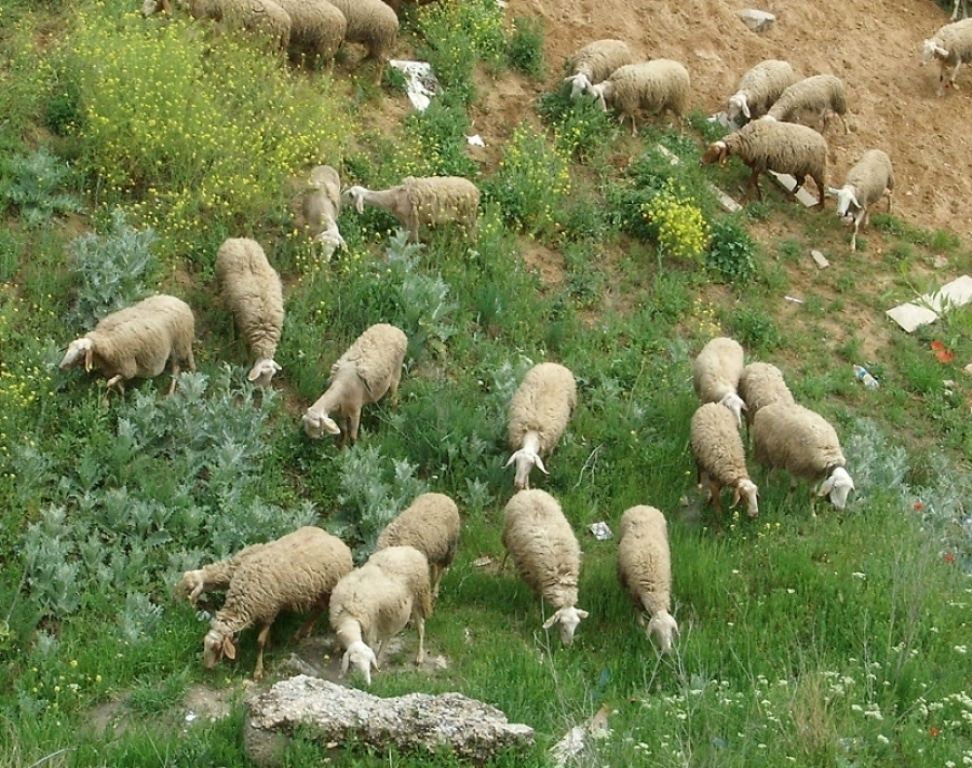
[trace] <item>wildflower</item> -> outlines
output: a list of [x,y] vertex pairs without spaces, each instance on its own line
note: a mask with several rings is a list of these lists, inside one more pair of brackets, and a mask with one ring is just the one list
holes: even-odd
[[950,553],[946,553],[943,555],[943,559],[948,563],[954,563],[955,559],[955,558],[954,554]]
[[923,509],[923,503],[920,501],[916,501],[913,505],[913,509],[916,511],[922,511]]
[[929,728],[928,732],[931,737],[938,737],[940,734],[940,730],[933,726]]

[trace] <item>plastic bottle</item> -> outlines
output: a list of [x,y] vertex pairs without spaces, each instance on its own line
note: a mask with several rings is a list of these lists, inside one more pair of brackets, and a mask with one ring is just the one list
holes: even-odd
[[880,386],[878,381],[863,366],[857,365],[853,367],[856,378],[869,388],[877,388]]

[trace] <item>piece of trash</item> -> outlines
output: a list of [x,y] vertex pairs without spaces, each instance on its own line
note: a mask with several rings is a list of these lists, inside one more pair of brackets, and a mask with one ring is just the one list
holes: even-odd
[[482,138],[479,134],[474,134],[476,135],[466,136],[467,143],[472,146],[484,147],[486,146]]
[[390,60],[388,64],[404,73],[406,80],[406,90],[410,101],[419,112],[423,112],[429,105],[438,88],[438,83],[432,71],[431,65],[427,62],[404,60]]
[[554,760],[554,764],[560,768],[564,767],[569,759],[577,755],[584,749],[587,734],[596,739],[605,738],[611,734],[608,725],[609,709],[603,705],[586,724],[572,727],[561,740],[556,743],[550,750]]
[[589,527],[589,529],[596,539],[603,541],[612,538],[613,534],[606,522],[601,521],[593,523]]
[[474,567],[485,567],[493,563],[494,559],[489,556],[485,556],[478,558],[472,562]]
[[793,303],[799,304],[803,304],[804,300],[794,297],[788,295],[784,297],[786,301]]
[[188,711],[185,716],[185,722],[190,723],[194,722],[198,716],[194,711]]
[[811,251],[811,256],[814,261],[820,270],[829,267],[829,262],[826,258],[821,251],[815,249]]
[[868,388],[878,388],[880,385],[877,379],[870,374],[864,366],[854,365],[853,368],[856,378],[864,384]]

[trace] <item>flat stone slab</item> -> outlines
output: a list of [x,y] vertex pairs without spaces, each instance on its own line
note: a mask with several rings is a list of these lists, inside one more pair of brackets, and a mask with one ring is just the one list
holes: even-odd
[[776,16],[769,12],[753,9],[744,9],[736,12],[736,14],[753,32],[765,32],[772,28],[775,23]]
[[924,325],[937,321],[942,314],[951,308],[966,305],[972,298],[972,277],[964,275],[944,285],[937,291],[920,296],[913,302],[904,303],[886,311],[886,315],[892,319],[904,330],[909,333]]
[[[731,213],[740,211],[742,207],[731,197],[713,184],[707,183],[708,188],[714,193],[719,203],[724,210]],[[660,153],[669,160],[670,164],[675,165],[680,164],[680,158],[661,144],[657,144],[657,148]]]
[[511,747],[523,749],[534,745],[534,731],[528,725],[509,723],[504,713],[489,705],[458,693],[431,694],[415,693],[393,698],[384,698],[307,675],[299,675],[275,684],[272,689],[248,699],[244,735],[247,756],[258,766],[277,766],[287,738],[298,728],[328,748],[339,747],[350,741],[382,751],[391,745],[404,752],[435,753],[445,747],[461,758],[482,763]]
[[[796,180],[792,175],[779,173],[774,171],[768,171],[771,177],[788,192],[792,193],[797,184]],[[813,207],[818,203],[818,199],[804,187],[801,187],[796,194],[796,199],[807,207]]]

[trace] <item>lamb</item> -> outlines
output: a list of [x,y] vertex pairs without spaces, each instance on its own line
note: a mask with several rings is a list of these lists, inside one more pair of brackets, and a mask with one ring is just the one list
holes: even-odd
[[416,625],[419,637],[416,664],[424,662],[424,621],[431,615],[432,607],[428,561],[420,551],[410,546],[392,546],[377,552],[361,567],[348,574],[337,584],[331,596],[330,611],[330,624],[345,650],[342,658],[341,675],[345,675],[352,666],[363,674],[367,684],[371,684],[371,670],[380,671],[379,662],[386,641],[400,632],[410,620]]
[[751,481],[746,465],[744,445],[732,413],[718,404],[710,402],[700,406],[691,419],[690,432],[690,446],[697,470],[697,482],[700,488],[705,480],[709,488],[709,499],[717,515],[717,526],[721,529],[721,515],[720,492],[723,487],[733,487],[733,498],[730,506],[734,506],[741,500],[745,500],[747,512],[750,518],[758,517],[758,487]]
[[238,565],[232,575],[224,605],[212,618],[209,631],[204,638],[204,662],[207,669],[213,669],[223,656],[236,659],[235,635],[254,624],[262,626],[257,639],[258,652],[253,678],[259,681],[263,675],[263,653],[271,627],[281,610],[310,611],[308,618],[295,634],[295,641],[309,634],[316,619],[327,606],[330,594],[338,583],[353,567],[351,551],[340,539],[315,526],[305,526],[249,553]]
[[171,365],[172,378],[167,394],[175,390],[177,378],[183,366],[194,372],[195,364],[192,348],[194,333],[194,318],[191,308],[184,301],[169,295],[159,294],[105,316],[84,336],[71,342],[59,366],[61,370],[67,370],[83,364],[86,372],[98,367],[107,378],[105,402],[112,388],[124,395],[124,382],[133,378],[153,378],[163,372],[167,363]]
[[341,187],[339,173],[330,165],[319,165],[312,169],[301,203],[301,209],[305,225],[308,228],[313,241],[321,243],[325,260],[329,260],[338,247],[346,250],[347,246],[338,229],[337,221],[341,206]]
[[892,212],[894,179],[892,164],[886,152],[876,149],[872,149],[865,152],[858,162],[848,171],[843,188],[837,189],[832,187],[828,189],[829,193],[837,198],[837,214],[846,225],[853,226],[851,241],[851,250],[856,252],[856,239],[859,229],[867,224],[870,207],[886,195],[888,200],[888,212]]
[[[647,636],[655,635],[663,654],[672,651],[673,638],[679,631],[677,623],[671,614],[671,558],[665,517],[660,510],[645,504],[628,508],[622,515],[619,530],[617,572],[620,583],[629,593],[635,605],[639,624],[645,627]],[[643,610],[649,617],[646,625]]]
[[738,131],[710,144],[700,160],[701,166],[717,162],[723,164],[729,156],[736,155],[752,170],[747,186],[746,196],[755,191],[757,199],[762,199],[758,183],[758,176],[767,171],[792,174],[797,182],[793,194],[803,185],[808,175],[813,179],[818,189],[818,208],[824,208],[825,181],[827,166],[827,143],[821,134],[811,128],[799,124],[780,122],[764,117],[749,123]]
[[[187,9],[195,19],[210,19],[218,23],[224,23],[266,36],[276,50],[286,50],[290,42],[291,30],[291,17],[275,0],[176,0],[181,8]],[[167,15],[171,15],[171,6],[169,0],[143,0],[142,16],[147,17],[162,10]]]
[[367,57],[376,61],[377,67],[375,83],[381,82],[385,64],[396,41],[399,28],[398,17],[393,9],[381,0],[329,0],[345,16],[347,23],[345,42],[364,44],[368,50]]
[[455,222],[461,225],[469,238],[475,238],[480,192],[474,183],[462,177],[445,176],[415,177],[405,177],[400,185],[382,190],[371,190],[356,185],[345,190],[344,195],[354,201],[357,212],[362,214],[365,203],[385,209],[395,217],[409,233],[410,241],[414,243],[419,242],[419,227],[431,227],[448,222]]
[[584,92],[587,84],[596,84],[606,80],[616,69],[634,62],[633,56],[628,46],[624,41],[616,39],[600,39],[587,44],[568,57],[564,65],[565,81],[571,83],[571,97],[576,98]]
[[844,509],[850,491],[854,490],[854,482],[845,467],[846,463],[836,432],[831,424],[816,412],[797,404],[778,402],[760,408],[753,421],[754,454],[757,460],[769,469],[781,467],[795,478],[802,478],[814,483],[820,482],[817,492],[818,496],[828,495],[831,502],[837,509]]
[[275,0],[291,18],[290,50],[294,54],[303,55],[309,64],[322,63],[332,63],[336,53],[344,41],[347,27],[347,21],[343,13],[331,3],[326,0]]
[[786,88],[795,83],[798,79],[791,65],[785,61],[771,59],[760,62],[744,74],[738,84],[736,92],[728,98],[727,117],[734,125],[742,125],[751,120],[763,116],[780,96]]
[[729,409],[735,415],[738,425],[742,424],[742,412],[746,410],[746,404],[737,392],[739,380],[744,368],[744,352],[740,344],[729,337],[715,337],[706,344],[692,363],[693,385],[696,393],[703,403],[718,403]]
[[667,59],[658,59],[646,62],[625,65],[617,69],[605,80],[599,84],[582,83],[583,90],[595,96],[603,110],[607,111],[608,103],[620,113],[619,123],[623,126],[625,118],[630,118],[632,126],[632,136],[637,136],[635,113],[641,108],[652,115],[670,110],[679,122],[688,104],[690,85],[690,78],[687,69],[679,62]]
[[505,506],[502,539],[507,554],[511,556],[520,576],[537,595],[551,604],[556,611],[541,625],[546,630],[558,623],[562,642],[566,647],[572,644],[575,632],[581,620],[588,617],[588,612],[576,607],[581,554],[579,544],[558,502],[548,492],[536,490],[519,490]]
[[[940,64],[939,85],[936,94],[943,97],[945,88],[951,87],[958,90],[955,79],[962,64],[972,61],[972,19],[965,19],[942,26],[931,39],[924,40],[921,64],[925,65],[934,57]],[[946,76],[946,66],[953,66],[950,76]]]
[[427,557],[431,574],[433,599],[437,599],[442,576],[452,563],[457,550],[461,523],[457,505],[450,497],[440,493],[425,493],[417,497],[412,504],[387,525],[377,540],[376,552],[392,546],[406,545],[414,547]]
[[803,79],[787,87],[768,111],[767,117],[783,122],[791,121],[799,112],[810,111],[816,114],[822,120],[825,128],[830,118],[835,115],[839,117],[844,128],[844,134],[849,132],[844,116],[847,110],[845,93],[843,81],[834,75],[822,74]]
[[255,362],[246,378],[257,387],[269,387],[272,377],[282,368],[274,359],[283,327],[284,311],[281,279],[269,262],[260,244],[250,238],[228,238],[218,249],[215,264],[215,272],[218,288],[223,304],[233,315],[236,325],[248,343]]
[[760,408],[775,402],[794,403],[795,399],[785,382],[782,372],[775,365],[763,362],[754,362],[745,366],[739,379],[738,388],[738,393],[746,405],[746,414],[747,426],[751,425],[753,419]]
[[[327,391],[305,412],[302,420],[305,432],[312,439],[319,439],[326,432],[333,435],[341,435],[342,446],[347,439],[353,444],[357,441],[361,410],[364,405],[377,402],[387,393],[394,399],[398,388],[408,341],[404,333],[396,327],[388,324],[376,324],[366,329],[334,364],[331,368]],[[339,410],[341,422],[340,426],[328,414],[335,409]]]
[[519,490],[528,489],[530,472],[534,466],[548,475],[542,458],[549,456],[560,439],[577,404],[575,379],[570,370],[558,363],[541,363],[530,369],[511,400],[508,422],[508,439],[513,452],[504,466],[515,464],[514,486]]

